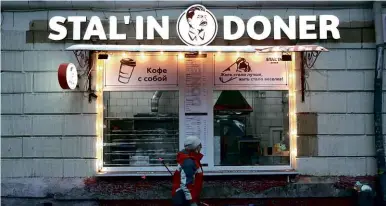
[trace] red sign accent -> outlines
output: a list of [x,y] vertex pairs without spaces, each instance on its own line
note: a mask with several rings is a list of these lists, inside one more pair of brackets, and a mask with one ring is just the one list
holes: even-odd
[[62,89],[70,89],[70,88],[67,82],[67,75],[66,77],[68,66],[69,68],[70,63],[63,63],[59,65],[58,72],[58,80],[60,85]]

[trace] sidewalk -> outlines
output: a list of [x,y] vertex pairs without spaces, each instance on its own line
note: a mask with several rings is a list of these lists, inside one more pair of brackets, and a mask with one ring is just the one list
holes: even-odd
[[[37,201],[72,202],[87,202],[91,203],[114,200],[119,201],[146,201],[153,200],[156,202],[167,202],[171,194],[171,182],[170,177],[148,177],[144,180],[139,177],[116,177],[112,178],[100,177],[92,177],[88,178],[3,178],[1,183],[2,189],[2,197],[4,201],[16,201],[20,200],[20,206],[26,200],[33,199]],[[203,192],[200,198],[213,202],[224,200],[226,204],[231,200],[241,200],[260,199],[258,202],[262,199],[266,200],[285,201],[314,201],[318,204],[324,201],[340,201],[339,206],[343,206],[351,201],[353,194],[353,187],[356,181],[360,181],[372,185],[374,184],[374,177],[370,176],[360,177],[319,177],[299,176],[295,178],[287,179],[287,176],[233,176],[231,180],[229,177],[206,177]]]

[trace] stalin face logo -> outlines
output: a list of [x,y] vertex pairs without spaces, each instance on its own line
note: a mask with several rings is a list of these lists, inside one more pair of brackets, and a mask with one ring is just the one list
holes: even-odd
[[214,15],[202,5],[193,5],[183,12],[178,19],[176,29],[177,29],[177,33],[180,39],[186,44],[192,46],[204,46],[209,44],[213,41],[217,34],[218,28],[218,24],[216,19]]

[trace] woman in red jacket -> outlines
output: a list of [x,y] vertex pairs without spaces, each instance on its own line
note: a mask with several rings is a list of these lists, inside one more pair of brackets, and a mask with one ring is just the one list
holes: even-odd
[[172,193],[173,205],[178,206],[197,206],[199,202],[199,197],[202,189],[203,181],[203,172],[202,167],[200,162],[203,156],[200,152],[202,147],[201,142],[199,138],[194,136],[190,136],[185,140],[184,145],[185,149],[177,153],[177,161],[178,165],[176,170],[173,176],[173,182]]

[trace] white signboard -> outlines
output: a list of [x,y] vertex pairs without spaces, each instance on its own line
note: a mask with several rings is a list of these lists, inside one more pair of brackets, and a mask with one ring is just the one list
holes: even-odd
[[288,69],[289,62],[282,61],[281,53],[268,54],[260,53],[242,53],[238,55],[232,54],[216,54],[214,58],[215,59],[214,72],[214,85],[215,89],[238,90],[246,90],[250,89],[257,90],[261,89],[268,90],[284,90],[288,89]]
[[158,90],[174,88],[178,87],[178,57],[176,53],[162,54],[156,54],[146,53],[142,54],[138,53],[132,53],[124,56],[118,53],[110,55],[106,63],[104,71],[105,71],[105,77],[104,82],[105,90],[143,90],[156,89]]
[[[169,28],[176,27],[179,38],[187,45],[196,46],[201,46],[210,44],[216,37],[219,29],[219,23],[216,19],[223,19],[221,36],[225,40],[236,40],[241,38],[245,32],[251,38],[257,40],[263,40],[269,38],[272,32],[275,39],[282,39],[282,31],[281,26],[288,18],[288,28],[290,32],[285,35],[291,39],[328,39],[327,33],[331,31],[333,39],[340,39],[339,26],[339,18],[334,15],[306,15],[283,17],[277,16],[273,19],[261,15],[253,16],[244,22],[245,16],[235,16],[228,13],[230,12],[217,12],[227,14],[224,16],[216,16],[209,10],[202,5],[198,4],[194,4],[181,13],[175,25],[170,23],[171,16],[152,16],[148,15],[144,16],[138,15],[133,16],[127,15],[118,17],[116,16],[104,16],[103,19],[109,19],[105,28],[102,20],[97,15],[90,18],[86,16],[67,17],[61,16],[54,16],[49,19],[49,27],[53,32],[48,35],[49,39],[56,41],[65,39],[70,32],[73,40],[90,40],[92,36],[96,36],[101,40],[124,40],[128,38],[128,34],[119,32],[116,28],[123,27],[132,27],[135,31],[135,40],[153,40],[156,32],[164,40],[170,39]],[[86,30],[83,33],[80,26],[76,26],[75,22],[87,22]],[[259,35],[254,31],[255,24],[262,24],[263,30]],[[65,22],[73,22],[73,28],[67,28],[62,25]],[[316,34],[312,31],[317,26],[320,35]],[[118,24],[118,21],[123,21],[125,25]],[[235,28],[232,23],[237,25]]]
[[184,63],[184,67],[185,81],[183,82],[184,86],[184,114],[181,115],[184,119],[185,137],[190,136],[195,136],[201,139],[202,147],[201,153],[204,155],[202,163],[206,164],[208,163],[207,158],[208,117],[208,113],[211,107],[208,103],[208,91],[212,86],[209,81],[212,75],[213,61],[211,54],[185,54]]

